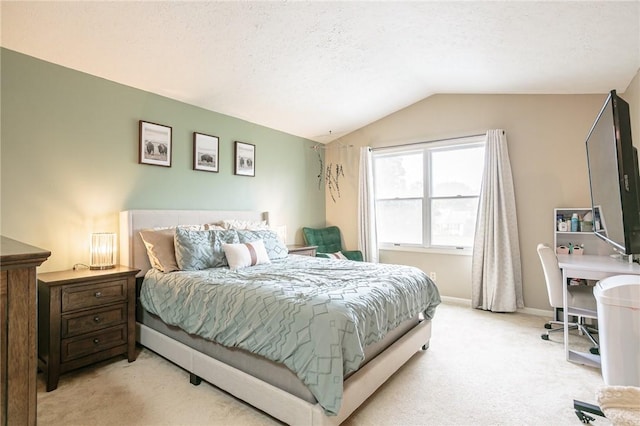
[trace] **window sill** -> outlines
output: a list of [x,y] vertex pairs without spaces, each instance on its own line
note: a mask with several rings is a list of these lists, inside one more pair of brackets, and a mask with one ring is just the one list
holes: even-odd
[[388,246],[387,245],[378,247],[380,251],[390,251],[413,252],[433,254],[439,254],[459,256],[472,256],[472,248],[455,249],[457,248],[430,248],[410,246]]

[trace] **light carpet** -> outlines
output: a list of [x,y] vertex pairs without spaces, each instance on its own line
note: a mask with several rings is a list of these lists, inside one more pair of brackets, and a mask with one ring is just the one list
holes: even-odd
[[[565,360],[561,333],[554,334],[549,342],[540,339],[545,318],[520,313],[499,314],[476,310],[453,303],[444,303],[437,308],[429,350],[417,353],[345,422],[344,426],[408,425],[575,425],[580,423],[573,410],[573,398],[594,404],[596,391],[604,384],[599,370],[571,363]],[[188,373],[149,350],[140,348],[137,360],[131,363],[120,357],[62,375],[57,390],[47,393],[42,375],[38,376],[38,424],[46,425],[279,425],[278,421],[205,382],[198,386],[190,385]],[[572,335],[571,344],[581,344],[586,339]],[[598,418],[596,426],[610,425],[607,419]]]

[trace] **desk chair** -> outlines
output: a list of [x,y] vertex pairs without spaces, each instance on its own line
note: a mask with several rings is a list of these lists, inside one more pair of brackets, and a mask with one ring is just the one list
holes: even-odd
[[[563,308],[563,287],[568,283],[563,283],[562,274],[558,264],[557,258],[553,250],[549,247],[543,244],[538,244],[537,251],[541,261],[545,278],[550,304],[554,310],[554,319],[544,325],[548,331],[540,336],[544,340],[549,340],[549,334],[555,332],[564,330],[563,325],[563,317],[561,313]],[[586,325],[584,321],[586,317],[593,318],[597,318],[597,306],[592,287],[581,285],[568,286],[568,299],[567,303],[568,307],[576,308],[583,311],[589,311],[593,312],[584,316],[577,316],[577,321],[569,324],[569,329],[577,329],[581,335],[585,335],[592,343],[595,347],[591,349],[591,353],[598,353],[598,342],[594,339],[593,335],[597,330]],[[560,328],[553,328],[553,325],[560,325]],[[569,318],[574,317],[571,314]]]

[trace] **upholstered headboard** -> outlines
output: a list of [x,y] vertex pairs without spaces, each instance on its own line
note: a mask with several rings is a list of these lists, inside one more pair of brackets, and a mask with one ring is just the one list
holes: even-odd
[[242,211],[198,210],[129,210],[120,212],[119,224],[120,264],[142,270],[137,276],[143,276],[151,267],[144,244],[139,234],[140,230],[159,227],[166,227],[182,225],[195,225],[215,222],[227,219],[262,221],[268,221],[268,212]]

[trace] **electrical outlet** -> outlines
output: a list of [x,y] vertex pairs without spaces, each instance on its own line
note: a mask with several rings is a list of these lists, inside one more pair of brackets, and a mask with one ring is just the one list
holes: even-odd
[[430,272],[429,276],[431,280],[436,281],[436,272]]

